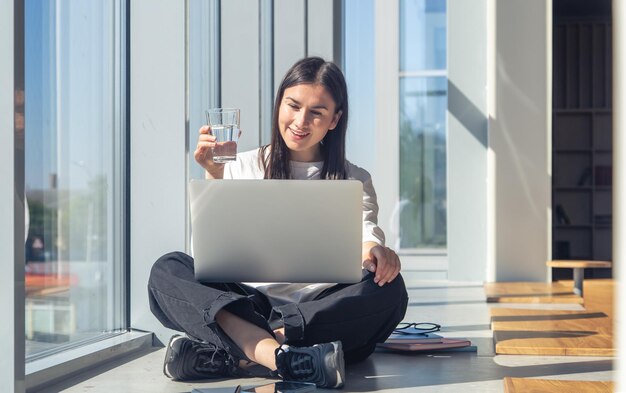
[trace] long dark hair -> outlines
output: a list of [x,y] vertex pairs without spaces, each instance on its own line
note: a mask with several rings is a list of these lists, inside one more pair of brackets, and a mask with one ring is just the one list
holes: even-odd
[[[347,179],[345,152],[345,141],[348,118],[348,99],[346,82],[340,69],[333,63],[318,57],[308,57],[297,62],[288,70],[277,91],[273,113],[271,143],[261,148],[260,160],[265,172],[265,179],[290,179],[289,150],[280,133],[278,122],[279,110],[285,90],[290,87],[301,84],[317,84],[323,86],[331,95],[335,103],[335,113],[343,112],[333,132],[328,132],[321,142],[321,150],[324,162],[320,177],[322,179]],[[269,146],[269,154],[266,153]]]

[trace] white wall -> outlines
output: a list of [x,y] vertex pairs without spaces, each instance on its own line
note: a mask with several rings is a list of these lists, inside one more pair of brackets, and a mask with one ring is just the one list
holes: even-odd
[[[376,190],[379,208],[378,223],[385,234],[386,245],[394,245],[395,237],[390,220],[393,215],[394,208],[398,200],[399,184],[399,144],[399,80],[398,76],[399,64],[399,31],[398,27],[399,15],[399,3],[394,1],[390,2],[386,0],[374,0],[374,51],[375,55],[374,62],[375,110],[373,122],[375,126],[374,153],[374,168],[369,168]],[[401,257],[404,269],[410,268],[405,258]]]
[[341,39],[342,31],[341,0],[315,0],[311,1],[307,1],[307,56],[319,56],[325,59],[334,61],[341,66]]
[[479,0],[468,2],[464,0],[448,0],[448,152],[448,278],[452,280],[484,281],[487,261],[487,86],[487,0]]
[[276,90],[280,84],[285,73],[295,61],[305,56],[307,52],[307,43],[306,39],[307,33],[306,5],[304,0],[274,0],[274,24],[273,28],[274,40],[274,90]]
[[[271,5],[268,1],[229,0],[221,2],[221,106],[226,107],[241,107],[241,127],[243,131],[240,146],[241,151],[251,150],[263,143],[269,143],[271,131],[266,129],[271,123],[271,112],[273,108],[274,94],[286,71],[298,60],[306,56],[316,55],[332,61],[338,57],[341,40],[336,38],[340,31],[335,24],[335,15],[340,15],[340,0],[318,0],[314,1],[294,0],[274,0],[272,9],[261,9]],[[267,28],[270,18],[274,21],[272,29]],[[260,88],[273,90],[269,94]],[[273,80],[273,89],[270,85],[269,80]],[[273,57],[268,54],[273,51]]]
[[491,274],[487,279],[500,281],[547,280],[547,270],[545,263],[551,255],[550,207],[551,163],[550,158],[551,142],[551,2],[519,0],[497,1],[491,0],[488,7],[496,7],[490,12],[494,35],[492,40],[493,72],[489,89],[494,96],[490,103],[489,133],[490,175],[489,181],[492,192],[489,207],[493,222],[489,244],[493,265],[489,267]]
[[[131,216],[131,294],[131,327],[154,332],[163,343],[172,332],[162,327],[149,310],[147,284],[150,270],[154,261],[167,252],[188,250],[185,238],[187,229],[186,189],[187,185],[188,139],[186,128],[187,116],[185,82],[186,59],[185,46],[185,3],[171,0],[139,0],[131,2]],[[261,43],[264,25],[260,7],[270,3],[241,0],[221,1],[220,51],[221,55],[221,106],[241,107],[242,151],[257,147],[263,136],[261,110],[265,100],[261,99],[260,87],[266,83],[265,64],[261,64],[267,43]],[[338,40],[319,32],[334,28],[332,14],[336,11],[337,0],[327,1],[314,5],[308,13],[304,1],[287,2],[276,0],[274,4],[274,43],[274,68],[280,79],[293,62],[307,54],[307,31],[316,38],[311,43],[317,54],[336,54]],[[298,34],[285,30],[285,20],[300,21]],[[190,68],[190,84],[204,81]],[[319,19],[307,29],[306,16],[313,14]]]
[[259,89],[260,85],[259,46],[259,1],[231,0],[221,2],[221,107],[233,107],[241,109],[241,123],[242,135],[238,146],[239,152],[250,150],[259,145],[260,131],[260,96]]
[[186,139],[185,120],[185,2],[162,0],[140,0],[131,2],[130,18],[131,62],[130,78],[131,84],[131,149],[130,242],[131,246],[130,259],[131,286],[130,290],[131,326],[137,329],[155,331],[162,340],[169,334],[149,311],[147,284],[150,270],[155,260],[167,252],[186,249],[185,236],[187,226],[186,195]]

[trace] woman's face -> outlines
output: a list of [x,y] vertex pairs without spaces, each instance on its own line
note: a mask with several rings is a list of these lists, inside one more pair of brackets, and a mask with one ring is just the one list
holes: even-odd
[[282,137],[290,151],[290,160],[305,162],[319,161],[323,159],[321,153],[320,142],[328,132],[332,132],[341,116],[341,112],[335,113],[336,106],[332,97],[324,87],[318,84],[300,84],[285,89],[279,109],[278,126]]

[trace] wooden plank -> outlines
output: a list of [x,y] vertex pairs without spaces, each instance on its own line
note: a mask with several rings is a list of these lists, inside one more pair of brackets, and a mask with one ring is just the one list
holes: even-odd
[[[490,308],[496,353],[501,354],[594,356],[616,356],[613,338],[613,298],[615,281],[608,279],[585,280],[585,302],[586,310],[582,311],[494,308]],[[549,286],[554,290],[571,287],[573,281],[562,281]],[[500,292],[511,291],[515,287],[507,284]],[[542,288],[536,285],[534,289]]]
[[[613,305],[615,281],[611,279],[586,279],[584,282],[585,288],[584,303],[586,308],[596,310],[600,310],[610,316],[613,316]],[[558,281],[566,286],[573,286],[573,281]]]
[[[585,290],[584,299],[584,306],[588,309],[599,310],[612,317],[613,313],[614,291],[615,281],[611,279],[588,279],[584,281]],[[569,288],[575,284],[572,280],[564,280],[557,282]]]
[[[503,381],[505,393],[516,393],[517,388],[515,383],[515,379],[510,377],[505,377]],[[521,392],[522,390],[518,391]]]
[[554,283],[532,282],[506,282],[504,283],[486,283],[484,286],[487,302],[494,303],[564,303],[583,304],[583,298],[573,293],[572,285],[558,282]]
[[605,335],[583,336],[578,336],[574,333],[569,332],[537,332],[503,331],[495,331],[493,335],[495,343],[495,353],[501,354],[556,356],[616,356],[616,351],[613,347],[612,337]]
[[567,393],[571,392],[584,393],[609,393],[614,391],[614,383],[609,381],[582,381],[560,380],[537,379],[523,378],[517,378],[505,377],[504,380],[505,393]]
[[602,261],[580,260],[552,260],[546,262],[546,265],[550,267],[563,268],[612,268],[612,262],[608,261]]
[[491,308],[490,312],[492,324],[492,330],[497,331],[537,331],[578,332],[590,334],[600,334],[611,335],[613,330],[613,321],[604,311],[588,310],[579,311],[561,310],[512,309],[504,308]]
[[547,310],[536,310],[493,308],[490,311],[492,318],[492,330],[494,330],[494,341],[496,345],[496,353],[501,354],[547,355],[560,356],[614,356],[616,352],[614,348],[613,337],[613,321],[608,315],[601,311],[586,310],[582,311]]

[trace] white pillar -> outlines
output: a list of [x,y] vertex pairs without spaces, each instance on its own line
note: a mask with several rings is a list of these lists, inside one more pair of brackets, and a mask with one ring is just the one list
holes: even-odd
[[261,2],[240,0],[221,1],[221,33],[220,37],[221,53],[221,107],[232,107],[241,108],[241,128],[243,132],[238,147],[241,152],[253,149],[259,146],[260,96],[260,50],[259,46],[260,36],[260,10]]
[[492,226],[489,230],[493,238],[489,240],[493,247],[490,256],[495,265],[490,266],[489,274],[497,281],[546,281],[547,275],[546,260],[550,259],[551,153],[550,137],[551,133],[551,102],[552,2],[516,0],[497,1],[493,3],[495,10],[489,10],[495,17],[494,31],[495,39],[492,56],[496,56],[493,83],[495,108],[490,108],[489,131],[489,152],[490,168],[489,189],[493,191],[489,216],[493,217]]
[[[174,250],[185,250],[187,224],[186,195],[187,182],[186,175],[187,150],[185,132],[186,109],[185,70],[185,2],[164,0],[153,1],[130,1],[130,38],[131,42],[130,97],[131,104],[130,125],[130,165],[131,169],[130,210],[130,280],[130,323],[133,328],[155,332],[160,340],[166,340],[172,332],[164,328],[150,312],[146,287],[151,266],[161,255]],[[155,21],[167,21],[167,23],[155,23]]]
[[[486,279],[488,234],[487,172],[488,128],[486,89],[487,85],[487,52],[488,16],[487,1],[449,0],[447,4],[448,16],[448,107],[447,115],[448,133],[447,149],[448,163],[448,185],[447,196],[448,218],[448,276],[449,280],[472,281],[482,281]],[[468,69],[478,70],[468,73]]]
[[613,258],[615,277],[620,285],[616,285],[615,301],[616,313],[615,324],[616,343],[618,350],[617,371],[618,369],[616,392],[626,392],[626,387],[626,347],[624,319],[626,315],[626,291],[623,286],[626,281],[626,245],[623,240],[626,235],[626,210],[621,203],[626,196],[626,137],[626,78],[623,71],[626,66],[626,3],[622,0],[613,0],[612,8],[613,16],[613,117],[613,230]]

